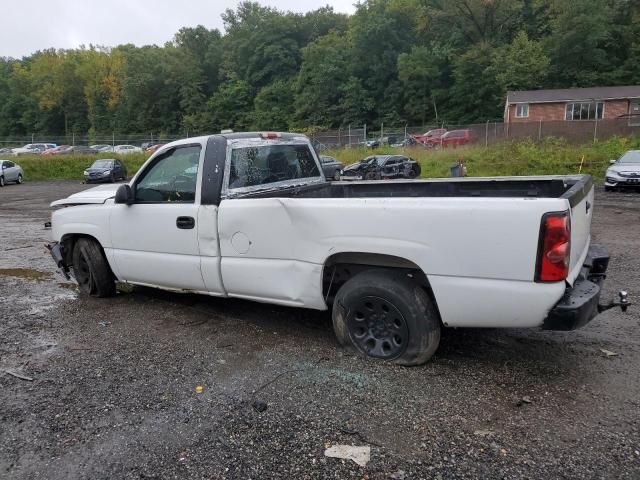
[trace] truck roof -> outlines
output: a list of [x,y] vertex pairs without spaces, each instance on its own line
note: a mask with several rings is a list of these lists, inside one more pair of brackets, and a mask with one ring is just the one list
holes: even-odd
[[[247,139],[254,138],[261,139],[263,134],[267,132],[238,132],[205,135],[180,139],[169,143],[159,149],[158,151],[164,151],[174,146],[195,143],[205,142],[214,137],[223,138],[227,140]],[[278,140],[295,140],[301,137],[307,138],[305,134],[300,133],[282,132],[268,132],[269,133],[274,133],[278,135]]]

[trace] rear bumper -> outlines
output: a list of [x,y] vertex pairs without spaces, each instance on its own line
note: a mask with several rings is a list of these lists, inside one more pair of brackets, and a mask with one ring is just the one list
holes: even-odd
[[609,261],[609,254],[605,247],[598,245],[591,245],[588,252],[584,265],[573,286],[567,288],[563,297],[551,310],[544,321],[542,328],[546,330],[558,330],[567,331],[579,328],[590,322],[599,312],[598,308],[600,297],[601,287],[605,279]]

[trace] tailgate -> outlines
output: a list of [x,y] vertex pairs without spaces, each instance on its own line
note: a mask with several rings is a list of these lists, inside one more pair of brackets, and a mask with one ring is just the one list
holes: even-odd
[[592,180],[590,176],[583,176],[585,177],[571,187],[563,196],[568,199],[571,207],[571,241],[570,264],[569,274],[567,278],[568,283],[572,285],[579,273],[586,257],[590,243],[590,233],[594,199],[594,188]]

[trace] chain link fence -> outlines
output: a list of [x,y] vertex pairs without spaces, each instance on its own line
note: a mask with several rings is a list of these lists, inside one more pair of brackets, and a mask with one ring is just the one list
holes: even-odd
[[472,143],[488,145],[498,142],[525,139],[540,141],[549,137],[562,138],[571,143],[579,144],[604,140],[614,136],[640,136],[640,118],[627,117],[612,119],[576,121],[554,121],[518,122],[507,123],[494,121],[474,124],[453,124],[445,123],[437,125],[394,127],[388,128],[382,125],[376,127],[364,126],[357,128],[350,127],[314,133],[310,135],[314,144],[330,148],[346,147],[364,145],[368,141],[376,140],[383,144],[412,144],[415,136],[424,134],[433,129],[460,130],[470,130],[472,134]]
[[[415,136],[424,134],[430,130],[443,128],[447,130],[471,130],[472,144],[487,145],[504,141],[528,139],[535,141],[540,141],[548,137],[563,138],[572,143],[580,144],[602,140],[615,136],[640,136],[640,118],[630,117],[623,117],[614,119],[574,121],[501,122],[495,121],[473,124],[446,124],[415,126],[353,125],[334,130],[318,131],[308,134],[315,146],[321,148],[345,148],[363,146],[368,142],[376,141],[380,144],[399,145],[422,145],[415,141]],[[102,144],[115,145],[130,144],[142,146],[164,143],[183,138],[188,135],[157,133],[151,132],[147,134],[123,134],[115,133],[95,135],[56,135],[36,134],[4,138],[0,138],[0,148],[8,148],[19,147],[29,143],[55,143],[59,145],[87,145]]]

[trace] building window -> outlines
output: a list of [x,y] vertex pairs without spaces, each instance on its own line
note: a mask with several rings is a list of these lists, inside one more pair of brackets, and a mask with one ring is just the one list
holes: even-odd
[[565,120],[586,120],[603,119],[603,114],[604,106],[603,102],[578,102],[576,103],[570,103],[566,104]]
[[528,104],[522,103],[524,104],[517,104],[516,107],[516,118],[525,118],[529,116],[529,104]]

